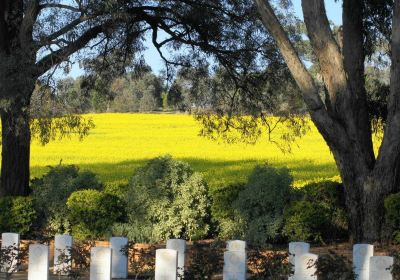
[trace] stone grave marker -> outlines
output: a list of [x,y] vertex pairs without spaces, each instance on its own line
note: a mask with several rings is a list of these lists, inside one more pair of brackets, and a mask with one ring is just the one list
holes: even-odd
[[310,248],[310,244],[309,243],[301,242],[290,242],[289,245],[289,261],[292,265],[294,270],[296,256],[297,257],[300,256],[303,254],[309,253]]
[[1,271],[4,272],[17,272],[18,270],[18,261],[17,257],[19,252],[20,239],[20,235],[16,233],[2,233],[2,241],[1,248],[4,249],[12,249],[9,253],[13,256],[9,256],[12,258],[11,263],[7,264],[7,267],[1,267]]
[[246,278],[247,271],[246,258],[246,252],[242,251],[225,251],[224,254],[223,280],[245,280]]
[[[354,273],[356,274],[357,280],[369,280],[370,260],[370,259],[373,255],[374,251],[374,249],[373,245],[367,244],[355,244],[353,247],[353,261]],[[370,279],[373,280],[375,279]]]
[[156,252],[155,275],[155,280],[176,280],[177,278],[178,253],[178,251],[170,249],[157,249]]
[[124,279],[128,277],[128,256],[123,252],[124,248],[127,248],[128,244],[128,238],[124,237],[112,237],[110,240],[110,246],[112,249],[112,278],[122,278]]
[[29,246],[29,250],[28,273],[28,280],[49,280],[49,248],[47,245],[37,244],[30,244]]
[[246,242],[241,240],[229,240],[231,241],[227,241],[227,250],[230,251],[240,251],[245,252],[246,248]]
[[90,280],[110,280],[111,278],[112,256],[112,249],[107,247],[94,247],[91,249],[90,264]]
[[375,279],[384,280],[392,280],[391,268],[393,264],[394,260],[393,257],[383,256],[375,256],[370,258],[370,262],[369,277],[371,280]]
[[177,264],[178,270],[178,274],[182,276],[184,275],[185,266],[186,248],[186,241],[182,239],[168,239],[166,245],[166,249],[170,249],[175,250],[178,252],[178,266]]
[[[72,263],[70,262],[66,262],[67,258],[71,258],[71,253],[70,251],[73,245],[73,240],[72,236],[68,235],[55,235],[54,248],[54,266],[53,270],[55,274],[63,275],[67,275],[71,268]],[[65,261],[59,260],[59,256],[62,255],[63,253],[66,257]]]
[[310,253],[305,253],[295,258],[295,273],[291,279],[300,280],[317,280],[317,276],[315,275],[316,269],[315,265],[314,265],[318,258],[318,255],[317,255]]

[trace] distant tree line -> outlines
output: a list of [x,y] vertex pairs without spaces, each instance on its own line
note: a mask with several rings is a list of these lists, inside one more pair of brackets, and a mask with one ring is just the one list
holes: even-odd
[[[36,117],[42,117],[61,116],[67,114],[102,113],[107,112],[142,112],[165,111],[175,111],[192,113],[196,111],[206,111],[220,107],[229,108],[231,100],[226,98],[227,91],[235,96],[235,86],[229,75],[221,68],[212,70],[207,66],[187,68],[183,67],[178,70],[172,79],[168,80],[163,74],[155,75],[147,65],[138,69],[131,69],[123,73],[109,71],[102,73],[95,69],[87,71],[85,75],[75,78],[69,77],[58,80],[53,88],[47,85],[37,84],[31,100],[31,116]],[[294,114],[303,113],[305,109],[296,89],[291,82],[279,80],[279,85],[268,80],[261,86],[269,103],[273,97],[279,105],[271,114]]]

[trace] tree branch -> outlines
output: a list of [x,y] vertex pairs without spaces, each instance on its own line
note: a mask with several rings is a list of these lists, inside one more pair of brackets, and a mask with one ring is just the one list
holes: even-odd
[[43,4],[39,6],[40,11],[41,10],[49,8],[53,8],[66,9],[75,12],[79,13],[82,11],[78,8],[67,5],[54,3],[46,3],[48,4]]
[[351,99],[352,107],[357,124],[356,123],[357,128],[358,138],[370,167],[372,168],[375,161],[372,140],[371,123],[368,110],[365,86],[364,67],[365,56],[364,49],[364,25],[363,27],[364,4],[362,0],[344,0],[343,5],[343,46],[342,50],[343,54],[344,66],[347,76],[348,83],[351,93],[347,98]]
[[336,112],[340,117],[340,109],[337,103],[337,99],[347,93],[347,81],[344,69],[343,60],[337,43],[332,34],[327,17],[323,0],[302,0],[302,7],[306,26],[311,44],[320,64],[322,76],[330,97],[330,102]]
[[303,98],[309,110],[312,119],[325,140],[332,145],[333,151],[339,148],[347,150],[350,147],[346,137],[341,137],[346,134],[342,127],[335,122],[329,115],[318,93],[318,89],[315,84],[313,79],[299,58],[294,48],[268,1],[262,0],[255,0],[263,23],[270,33],[274,38],[289,69],[300,89],[303,95]]
[[92,40],[105,30],[107,27],[111,25],[111,21],[97,26],[95,26],[88,30],[84,33],[76,40],[63,48],[62,48],[47,55],[40,60],[36,63],[37,73],[37,77],[43,74],[54,66],[64,61],[72,54],[83,48],[85,46]]

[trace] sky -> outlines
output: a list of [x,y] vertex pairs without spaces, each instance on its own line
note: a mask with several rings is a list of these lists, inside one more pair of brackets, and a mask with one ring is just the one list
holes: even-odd
[[[148,48],[144,53],[144,57],[146,62],[152,69],[155,73],[159,73],[163,68],[164,65],[163,62],[155,48],[148,40],[144,45]],[[341,25],[342,21],[341,8],[342,2],[341,0],[337,1],[333,0],[325,0],[326,9],[327,11],[328,19],[335,23],[337,25]],[[303,17],[301,6],[301,0],[292,0],[295,12],[298,17],[302,19]],[[69,76],[76,77],[82,75],[83,71],[79,67],[77,62],[73,66]]]

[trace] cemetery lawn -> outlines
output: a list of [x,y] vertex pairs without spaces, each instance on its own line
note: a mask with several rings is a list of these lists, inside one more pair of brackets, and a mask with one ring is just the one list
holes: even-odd
[[325,179],[333,179],[338,180],[338,173],[331,152],[313,125],[310,132],[292,146],[292,154],[284,153],[274,144],[262,139],[256,145],[218,143],[199,136],[200,125],[191,116],[182,114],[87,114],[85,118],[92,118],[96,126],[82,142],[73,136],[69,139],[57,140],[43,147],[34,139],[31,150],[31,178],[40,176],[48,171],[48,166],[53,166],[59,164],[75,164],[82,170],[89,170],[97,174],[104,183],[127,183],[134,170],[153,157],[169,154],[177,159],[189,162],[195,171],[201,172],[205,177],[211,188],[226,184],[238,182],[244,182],[255,165],[267,162],[275,167],[287,167],[291,170],[296,186],[301,186],[311,181],[317,181]]

